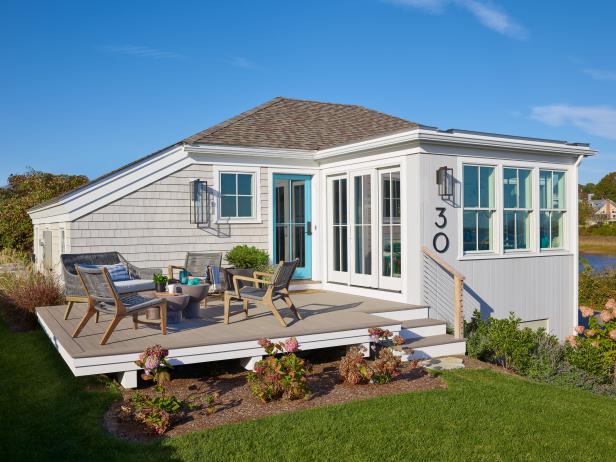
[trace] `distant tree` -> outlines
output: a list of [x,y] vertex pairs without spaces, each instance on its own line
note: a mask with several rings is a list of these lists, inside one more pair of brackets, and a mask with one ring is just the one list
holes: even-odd
[[589,202],[584,201],[580,201],[579,204],[579,213],[578,211],[579,225],[583,226],[588,224],[594,213],[594,209],[592,207]]
[[616,171],[610,173],[605,176],[595,185],[594,192],[596,199],[603,198],[607,198],[616,201]]
[[7,186],[0,188],[0,249],[7,248],[31,252],[33,248],[33,225],[26,211],[37,205],[76,188],[88,182],[88,177],[80,175],[51,174],[34,170],[30,170],[23,174],[16,174],[9,176]]
[[595,193],[595,189],[596,185],[593,183],[588,183],[584,185],[581,185],[581,191],[588,194],[589,193]]

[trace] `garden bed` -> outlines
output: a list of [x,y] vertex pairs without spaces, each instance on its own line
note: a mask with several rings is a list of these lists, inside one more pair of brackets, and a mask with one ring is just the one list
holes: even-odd
[[[445,383],[438,377],[433,376],[411,363],[402,363],[401,374],[388,384],[349,385],[341,382],[338,370],[339,361],[330,361],[314,365],[312,373],[308,378],[308,384],[312,392],[308,399],[300,400],[281,400],[264,403],[253,396],[248,385],[246,372],[230,373],[208,378],[178,378],[165,385],[166,394],[184,400],[191,396],[213,394],[217,395],[214,412],[209,414],[206,408],[189,411],[165,433],[165,436],[175,436],[221,425],[255,419],[282,413],[365,399],[379,396],[446,388]],[[121,409],[135,392],[130,390],[122,390],[123,400],[114,403],[105,415],[104,424],[106,431],[117,437],[128,440],[145,442],[159,438],[149,429],[124,414]],[[153,386],[139,391],[145,395],[157,395]]]

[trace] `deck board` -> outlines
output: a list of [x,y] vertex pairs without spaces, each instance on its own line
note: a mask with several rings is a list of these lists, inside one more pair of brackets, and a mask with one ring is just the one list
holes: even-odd
[[[222,344],[254,340],[264,337],[275,338],[306,335],[366,328],[387,323],[388,319],[368,314],[372,313],[420,308],[417,306],[327,291],[310,291],[306,293],[296,293],[291,295],[304,320],[295,321],[288,309],[281,309],[281,314],[289,326],[285,328],[279,325],[269,310],[259,306],[251,305],[248,320],[241,314],[232,317],[229,325],[224,325],[222,301],[217,300],[208,302],[207,308],[201,310],[200,319],[186,320],[181,323],[169,326],[167,335],[163,336],[158,327],[141,325],[134,331],[131,318],[125,318],[116,329],[105,346],[98,345],[111,317],[102,315],[99,323],[90,320],[78,338],[73,339],[71,335],[85,311],[85,304],[76,304],[67,320],[63,319],[65,306],[37,307],[37,313],[71,357],[78,358],[137,353],[154,344],[160,344],[169,349]],[[233,303],[232,312],[241,312],[241,303]],[[391,319],[392,324],[400,323]]]

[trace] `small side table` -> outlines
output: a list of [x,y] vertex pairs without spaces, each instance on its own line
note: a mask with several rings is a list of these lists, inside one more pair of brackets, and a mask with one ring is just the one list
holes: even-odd
[[[167,324],[177,324],[183,320],[183,313],[191,298],[187,295],[181,294],[172,294],[165,292],[154,292],[155,297],[167,300]],[[153,320],[160,319],[160,311],[158,307],[146,309],[146,320]]]
[[210,286],[209,284],[201,284],[195,285],[181,284],[180,286],[181,294],[185,296],[189,296],[190,299],[184,311],[185,318],[199,318],[200,305],[202,301],[206,299],[208,295]]

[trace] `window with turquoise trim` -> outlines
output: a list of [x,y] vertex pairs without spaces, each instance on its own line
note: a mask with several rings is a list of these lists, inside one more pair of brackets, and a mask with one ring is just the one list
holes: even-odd
[[532,200],[532,173],[530,169],[512,168],[503,168],[503,242],[505,250],[525,250],[530,248]]
[[540,170],[539,175],[540,225],[540,245],[541,249],[557,249],[564,247],[564,228],[565,206],[565,172],[549,170]]
[[463,248],[465,252],[493,251],[493,226],[495,207],[494,194],[495,170],[494,166],[463,165]]

